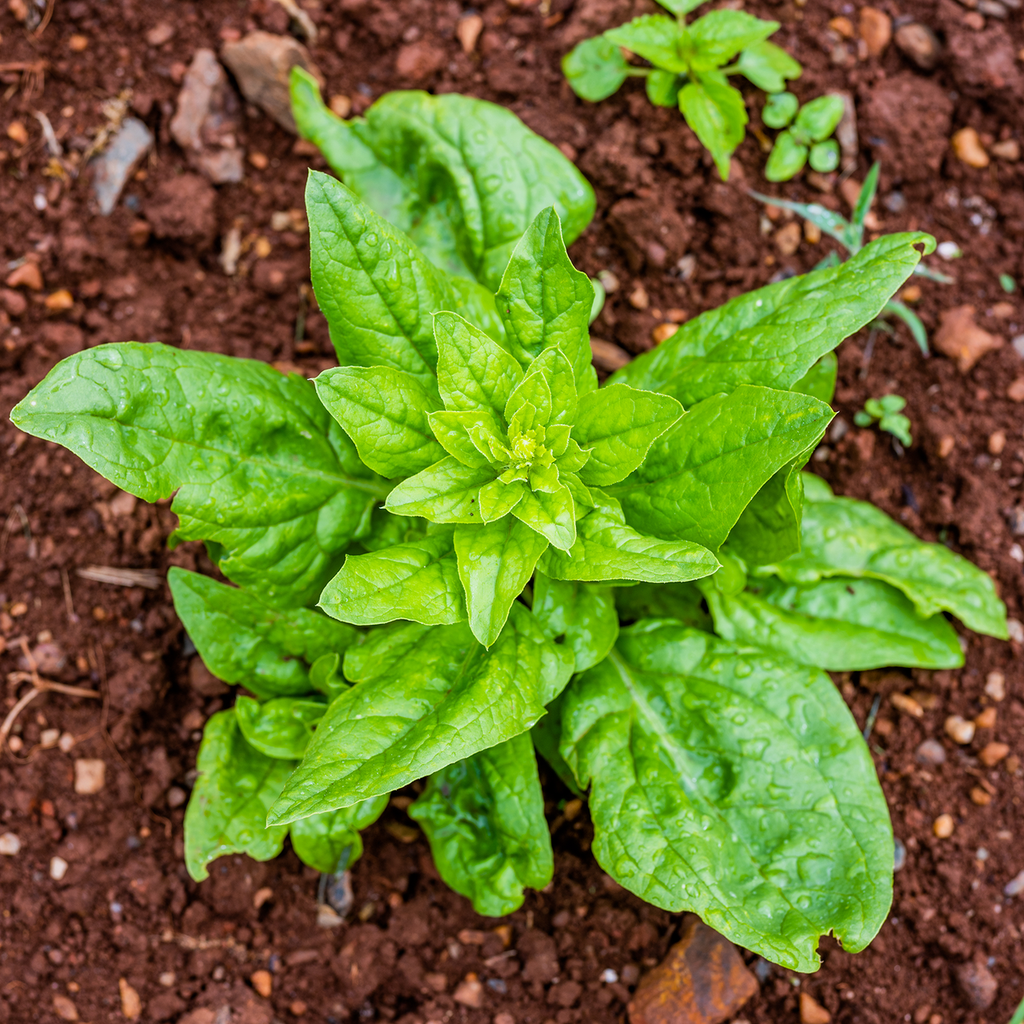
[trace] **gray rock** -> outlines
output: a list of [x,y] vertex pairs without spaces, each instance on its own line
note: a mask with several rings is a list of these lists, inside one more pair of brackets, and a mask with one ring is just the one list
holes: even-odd
[[934,739],[927,739],[920,744],[915,752],[915,758],[919,763],[930,766],[937,766],[942,764],[946,761],[947,755],[941,743]]
[[1009,882],[1005,886],[1003,891],[1006,896],[1011,897],[1024,893],[1024,869]]
[[978,1009],[986,1009],[992,1005],[998,993],[998,983],[984,962],[979,959],[958,966],[955,970],[955,976],[961,991],[970,1005]]
[[120,128],[104,152],[91,161],[94,169],[92,188],[102,214],[109,215],[114,209],[124,186],[137,164],[153,145],[153,135],[142,121],[130,117],[125,119]]

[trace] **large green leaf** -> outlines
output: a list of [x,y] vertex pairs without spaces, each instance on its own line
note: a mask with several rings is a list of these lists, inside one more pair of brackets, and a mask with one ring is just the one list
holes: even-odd
[[881,237],[845,263],[789,279],[740,296],[685,323],[670,340],[634,360],[613,376],[612,381],[673,395],[687,407],[718,392],[731,390],[744,382],[786,389],[804,377],[822,355],[834,349],[840,342],[876,317],[886,302],[908,278],[922,256],[915,245],[933,251],[934,239],[921,233],[903,233]]
[[833,576],[864,577],[881,580],[901,590],[913,603],[919,614],[927,618],[941,611],[950,612],[975,631],[1007,639],[1006,608],[997,595],[993,581],[986,573],[940,544],[925,543],[870,504],[845,498],[827,497],[820,501],[822,485],[815,477],[815,493],[808,492],[802,522],[802,551],[776,564],[763,566],[758,572],[775,574],[787,582],[806,583]]
[[267,813],[294,767],[294,762],[267,757],[250,746],[244,739],[232,709],[214,714],[206,724],[196,763],[198,775],[186,812],[184,824],[184,853],[187,870],[194,880],[201,881],[208,876],[207,863],[227,854],[244,853],[259,861],[269,860],[280,854],[288,826],[266,827]]
[[12,419],[24,432],[64,445],[116,485],[150,502],[168,497],[178,490],[171,508],[181,518],[174,539],[215,541],[221,570],[239,584],[256,586],[269,600],[303,605],[314,599],[346,547],[368,529],[370,511],[387,493],[389,485],[361,465],[349,440],[321,406],[311,384],[297,375],[280,373],[263,363],[160,345],[131,342],[90,348],[61,361],[12,412]]
[[564,642],[574,654],[576,672],[581,672],[604,660],[618,636],[619,624],[611,589],[576,581],[555,580],[538,571],[534,579],[532,612],[551,639],[564,638]]
[[364,846],[359,832],[375,822],[388,804],[389,795],[382,794],[351,806],[297,820],[289,825],[290,839],[295,853],[305,864],[325,874],[331,874],[346,870],[361,856]]
[[345,806],[390,791],[527,730],[544,714],[544,705],[563,689],[573,669],[572,655],[548,641],[528,610],[517,603],[496,643],[488,650],[476,643],[467,625],[431,627],[409,624],[393,625],[373,632],[363,646],[351,649],[345,660],[345,674],[356,683],[330,705],[304,757],[267,819],[276,824]]
[[734,942],[794,970],[815,971],[819,936],[832,932],[851,953],[866,947],[884,921],[892,896],[893,842],[885,800],[857,725],[827,675],[780,657],[740,647],[673,623],[652,621],[625,630],[610,658],[573,681],[563,700],[562,752],[583,786],[590,784],[595,856],[616,881],[648,901],[673,912],[691,910]]
[[575,167],[552,145],[526,127],[511,111],[488,102],[456,94],[431,95],[418,91],[391,91],[374,103],[363,118],[343,122],[324,108],[314,81],[300,69],[292,69],[292,92],[295,117],[300,133],[318,143],[335,172],[374,209],[411,237],[433,263],[452,273],[476,279],[495,292],[516,242],[541,210],[554,205],[568,245],[575,240],[590,221],[596,207],[593,190]]
[[835,577],[814,583],[788,585],[774,578],[755,580],[751,589],[729,597],[710,585],[703,588],[714,619],[716,633],[728,640],[780,652],[803,664],[834,671],[868,670],[893,665],[934,669],[961,667],[963,656],[956,633],[941,613],[925,618],[918,614],[910,600],[898,590],[878,580]]
[[310,609],[300,608],[281,609],[267,604],[250,591],[228,586],[203,575],[172,566],[167,575],[176,611],[207,667],[215,675],[229,683],[242,685],[261,698],[305,694],[316,688],[310,681],[309,666],[326,654],[341,654],[358,636],[356,630]]
[[325,702],[289,697],[276,698],[263,703],[241,695],[235,703],[235,712],[239,728],[249,745],[268,757],[296,761],[303,756],[316,725],[325,713],[327,706]]
[[541,890],[552,880],[553,858],[536,762],[529,733],[525,733],[441,769],[430,777],[425,790],[408,811],[426,832],[440,876],[451,888],[470,899],[477,914],[495,917],[511,913],[523,904],[525,886]]
[[488,465],[468,467],[453,456],[448,456],[432,466],[401,482],[391,491],[385,508],[399,515],[421,516],[435,523],[481,523],[478,498],[481,488],[495,479],[496,471]]
[[434,326],[439,354],[437,377],[441,396],[447,409],[491,413],[500,418],[511,395],[523,375],[520,366],[506,348],[456,314],[448,312],[434,317]]
[[621,502],[628,523],[641,531],[671,539],[692,541],[717,551],[755,495],[781,468],[811,450],[821,437],[833,415],[830,407],[807,395],[743,385],[728,395],[719,395],[700,402],[655,441],[644,464],[621,483],[606,489]]

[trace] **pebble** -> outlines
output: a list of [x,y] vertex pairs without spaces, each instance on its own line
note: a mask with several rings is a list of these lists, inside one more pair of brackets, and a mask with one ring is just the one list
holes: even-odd
[[1007,630],[1011,641],[1020,644],[1024,644],[1024,625],[1017,618],[1009,618],[1007,621]]
[[799,221],[793,220],[782,226],[774,235],[774,243],[783,257],[789,257],[795,254],[799,248],[802,238],[802,229]]
[[171,40],[174,36],[176,32],[174,25],[168,22],[159,22],[145,33],[145,37],[147,44],[153,47],[158,47]]
[[974,723],[977,728],[982,728],[989,729],[994,728],[997,720],[997,710],[993,707],[987,707],[974,718]]
[[1007,387],[1007,397],[1012,401],[1019,403],[1024,402],[1024,376],[1016,379]]
[[28,260],[9,273],[5,280],[5,284],[10,288],[25,287],[32,291],[41,291],[43,287],[43,278],[38,266],[35,262]]
[[1013,139],[998,142],[989,147],[989,151],[994,157],[1011,162],[1019,161],[1021,152],[1020,145],[1017,140]]
[[0,855],[9,856],[15,856],[21,851],[21,842],[19,838],[15,833],[7,832],[0,835]]
[[301,1016],[305,1014],[308,1008],[307,1004],[301,1000],[294,1000],[289,1005],[289,1012],[294,1016]]
[[329,109],[338,117],[342,119],[347,119],[350,115],[352,111],[352,100],[348,95],[340,93],[331,96],[328,103]]
[[80,795],[93,795],[100,792],[104,788],[106,764],[102,759],[76,759],[74,763],[74,788],[76,793]]
[[169,808],[175,809],[184,805],[188,798],[187,793],[181,787],[173,786],[168,789],[166,797]]
[[131,986],[125,978],[121,977],[119,981],[119,990],[122,1014],[129,1020],[137,1020],[142,1013],[142,1003],[138,991]]
[[959,965],[955,970],[955,977],[962,992],[972,1006],[978,1009],[986,1009],[992,1005],[998,993],[998,983],[986,965],[980,961],[972,961]]
[[1005,677],[1003,673],[998,671],[994,671],[987,674],[984,690],[985,694],[995,701],[1000,702],[1005,699]]
[[936,67],[940,52],[939,42],[933,31],[925,25],[914,22],[902,26],[895,32],[895,42],[898,48],[922,70],[929,71]]
[[987,791],[980,787],[973,787],[970,792],[970,798],[973,803],[978,806],[987,806],[992,802],[992,797]]
[[890,697],[891,703],[899,710],[916,718],[922,718],[924,714],[924,710],[920,703],[912,697],[901,693],[895,692]]
[[456,988],[452,995],[454,1001],[468,1007],[476,1009],[482,1007],[484,994],[483,987],[476,974],[470,971]]
[[799,1011],[801,1024],[830,1024],[831,1015],[825,1008],[806,992],[801,992],[799,999]]
[[18,145],[25,145],[29,138],[27,130],[23,122],[16,120],[9,123],[6,133],[8,137]]
[[1006,896],[1011,897],[1024,893],[1024,869],[1005,885],[1003,891]]
[[671,322],[666,322],[657,325],[651,332],[651,337],[655,344],[660,344],[673,336],[678,329],[678,324]]
[[478,14],[469,14],[462,17],[457,24],[456,33],[464,52],[469,55],[475,50],[477,42],[484,26],[483,18]]
[[936,251],[939,256],[948,261],[961,258],[963,254],[962,250],[956,242],[950,241],[946,241],[939,244]]
[[298,65],[313,74],[323,87],[324,80],[306,48],[292,38],[259,31],[249,33],[239,41],[226,43],[222,51],[222,58],[234,75],[243,94],[249,101],[259,107],[285,129],[295,133],[296,127],[291,111],[289,88],[289,76],[292,67]]
[[892,21],[888,14],[874,7],[866,6],[861,8],[858,21],[859,32],[866,45],[868,54],[873,57],[878,57],[884,52],[892,38]]
[[829,20],[829,27],[840,36],[847,39],[853,39],[855,32],[853,24],[850,19],[844,16],[838,16]]
[[159,974],[158,981],[162,987],[169,988],[173,987],[176,984],[177,978],[175,971],[166,971]]
[[955,823],[953,818],[948,812],[940,815],[934,820],[932,828],[934,835],[940,839],[949,838],[953,833],[955,829]]
[[92,189],[102,215],[111,215],[123,188],[137,164],[153,145],[153,135],[142,121],[128,116],[124,121],[120,129],[104,151],[91,162],[94,169]]
[[628,364],[631,360],[630,354],[614,343],[595,337],[591,337],[590,342],[592,353],[593,362],[596,368],[606,373],[613,373]]
[[53,997],[53,1008],[58,1017],[65,1021],[78,1021],[79,1017],[76,1005],[70,998],[61,994],[58,994]]
[[59,856],[55,856],[50,860],[49,873],[51,878],[56,881],[61,881],[64,877],[69,867],[68,862]]
[[980,762],[987,767],[994,767],[1007,757],[1010,752],[1010,748],[1007,744],[996,741],[992,741],[985,746],[979,753],[978,757]]
[[261,969],[254,972],[250,977],[250,981],[258,994],[264,998],[268,998],[272,995],[273,981],[271,973],[265,969]]
[[843,160],[841,169],[848,174],[853,173],[856,169],[859,152],[859,144],[856,115],[856,109],[853,95],[848,91],[839,90],[835,93],[842,98],[844,103],[844,113],[835,130],[835,137],[839,143]]
[[805,239],[809,244],[814,245],[818,244],[821,240],[822,236],[822,232],[819,226],[810,220],[805,220],[803,226],[803,234]]
[[935,767],[944,763],[947,757],[946,752],[941,743],[934,739],[926,739],[917,748],[915,752],[915,759],[921,764]]
[[968,744],[973,740],[976,728],[974,722],[965,719],[958,715],[951,715],[945,720],[944,729],[947,735],[956,743],[962,745]]
[[1004,339],[981,328],[975,321],[976,308],[972,305],[966,304],[945,311],[941,315],[939,328],[934,337],[933,346],[943,354],[956,359],[959,372],[966,374],[987,353],[1001,348],[1004,344]]
[[628,297],[628,301],[632,307],[638,310],[646,310],[649,306],[650,302],[648,294],[646,290],[642,284],[637,284]]
[[954,133],[951,139],[951,143],[955,154],[960,161],[975,168],[983,168],[989,166],[990,158],[983,146],[977,131],[971,127],[966,127]]
[[44,304],[47,310],[51,312],[64,312],[74,307],[74,299],[71,293],[66,289],[61,289],[50,294],[45,300]]

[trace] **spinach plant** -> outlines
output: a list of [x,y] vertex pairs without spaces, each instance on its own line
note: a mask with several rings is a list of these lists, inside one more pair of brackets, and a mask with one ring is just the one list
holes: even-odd
[[845,107],[842,97],[832,94],[819,97],[800,107],[796,97],[789,92],[771,94],[762,112],[762,119],[768,127],[784,129],[776,138],[765,169],[765,177],[770,181],[777,182],[791,179],[809,162],[814,170],[823,173],[834,171],[839,165],[840,153],[838,143],[830,137],[842,119]]
[[[679,108],[686,122],[713,157],[722,179],[728,179],[730,157],[742,140],[748,119],[742,93],[728,82],[728,75],[739,74],[771,94],[783,91],[787,80],[799,77],[803,67],[784,50],[767,40],[780,27],[778,22],[759,19],[743,11],[713,10],[687,25],[685,16],[704,0],[658,0],[674,17],[663,14],[645,15],[582,42],[563,58],[562,69],[573,90],[584,100],[597,102],[615,93],[630,76],[646,77],[647,96],[654,105]],[[623,49],[648,61],[652,67],[634,66],[626,59]]]
[[906,405],[906,401],[902,396],[890,394],[877,398],[869,398],[866,402],[864,408],[854,413],[854,421],[857,426],[868,427],[877,422],[880,429],[890,434],[908,448],[912,444],[911,421],[902,412]]
[[[884,798],[857,724],[822,668],[852,670],[894,664],[950,668],[964,660],[948,612],[973,629],[1006,636],[1005,612],[989,577],[940,545],[924,544],[870,505],[833,496],[823,481],[800,472],[830,421],[835,345],[874,317],[934,243],[922,233],[881,237],[843,264],[762,288],[688,322],[673,337],[599,386],[589,358],[590,282],[569,261],[561,222],[584,223],[593,199],[564,158],[491,106],[462,98],[392,93],[357,124],[320,120],[320,142],[348,184],[312,171],[306,190],[314,287],[341,364],[310,381],[253,361],[134,341],[88,349],[60,362],[11,414],[19,428],[64,445],[119,486],[149,501],[175,494],[176,540],[201,539],[230,584],[175,568],[169,575],[177,612],[210,670],[248,691],[207,723],[186,822],[186,865],[197,880],[225,852],[272,858],[288,836],[297,855],[324,872],[345,869],[361,851],[359,835],[400,787],[417,787],[410,815],[423,826],[442,877],[485,915],[507,914],[552,878],[553,859],[535,748],[572,790],[589,792],[596,858],[620,884],[669,911],[693,910],[730,938],[794,970],[814,970],[819,936],[831,930],[850,951],[864,948],[882,924],[892,897],[893,839]],[[491,127],[508,147],[498,169]]]

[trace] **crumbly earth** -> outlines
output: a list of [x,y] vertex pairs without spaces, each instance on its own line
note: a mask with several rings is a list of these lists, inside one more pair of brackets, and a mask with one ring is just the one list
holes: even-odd
[[[49,694],[24,710],[14,731],[22,750],[0,761],[0,830],[20,837],[20,853],[0,859],[0,1023],[66,1019],[123,1020],[119,978],[140,995],[143,1020],[211,1024],[228,1004],[236,1022],[444,1021],[530,1024],[622,1021],[632,986],[678,936],[679,918],[644,905],[609,880],[592,860],[586,810],[569,820],[558,780],[545,780],[556,865],[554,884],[505,921],[481,920],[437,879],[424,838],[411,829],[400,798],[366,834],[366,854],[353,870],[354,913],[337,931],[315,927],[316,877],[289,852],[270,864],[227,857],[197,886],[182,867],[182,808],[204,719],[231,699],[189,648],[161,578],[170,564],[211,570],[200,547],[163,548],[175,520],[166,505],[129,501],[63,450],[20,434],[6,421],[10,408],[60,358],[91,344],[139,338],[269,360],[312,376],[332,361],[324,319],[308,304],[307,240],[300,221],[271,215],[301,207],[305,169],[323,163],[255,108],[245,108],[236,139],[248,154],[243,181],[212,187],[171,139],[169,125],[182,74],[198,46],[214,49],[252,28],[286,33],[289,17],[273,0],[155,3],[60,0],[43,32],[30,36],[11,13],[36,1],[12,2],[0,16],[3,137],[0,142],[0,245],[5,266],[30,254],[46,288],[0,299],[0,671],[23,669],[22,636],[48,677],[101,691],[102,701]],[[301,0],[320,31],[312,52],[332,94],[349,96],[357,112],[390,88],[457,90],[506,104],[578,162],[598,190],[598,215],[571,255],[591,275],[608,269],[620,280],[593,332],[632,353],[648,348],[659,321],[696,314],[780,274],[808,270],[832,247],[826,240],[784,255],[774,238],[786,219],[770,220],[745,187],[849,210],[839,193],[819,193],[804,180],[768,187],[757,137],[749,133],[726,185],[676,114],[649,106],[637,81],[598,107],[578,102],[561,78],[557,61],[573,42],[648,9],[646,0],[482,0],[483,31],[469,56],[454,33],[464,6],[454,0]],[[1024,908],[1002,889],[1024,866],[1024,673],[1021,646],[964,635],[968,663],[961,672],[855,673],[836,680],[862,725],[877,694],[883,699],[870,741],[905,854],[891,916],[868,951],[853,957],[826,939],[822,971],[805,978],[756,962],[763,989],[737,1016],[757,1024],[796,1020],[798,993],[810,992],[840,1024],[1004,1024],[1024,994]],[[1024,332],[1022,293],[1004,294],[997,275],[1024,278],[1024,163],[998,159],[976,170],[951,155],[949,134],[972,125],[987,146],[1021,136],[1024,115],[1020,13],[1005,21],[948,0],[879,0],[890,16],[915,16],[935,30],[942,50],[936,70],[922,73],[893,45],[867,61],[827,21],[859,15],[853,4],[751,1],[746,8],[783,22],[776,38],[806,65],[801,98],[839,87],[856,97],[859,120],[858,180],[875,157],[884,163],[875,231],[921,228],[962,246],[964,258],[941,266],[957,278],[951,287],[922,281],[917,309],[931,332],[943,310],[970,302],[982,327],[1007,339]],[[863,332],[841,346],[837,420],[812,464],[841,493],[873,501],[927,540],[942,539],[992,573],[1014,618],[1024,619],[1023,406],[1006,396],[1024,361],[1008,343],[963,375],[945,356],[924,360],[902,325],[893,336]],[[157,141],[109,218],[95,212],[88,180],[46,176],[48,156],[34,111],[46,114],[64,150],[81,154],[105,119],[100,105],[124,91]],[[898,453],[887,436],[850,426],[864,399],[894,390],[907,398],[915,445]],[[153,570],[155,589],[92,582],[76,574],[89,564]],[[973,718],[989,707],[996,716],[963,748],[943,736],[947,714]],[[74,761],[103,759],[106,785],[95,795],[75,794]],[[236,275],[227,277],[218,257],[232,227],[242,242]],[[947,756],[940,766],[919,764],[914,752],[925,738],[938,739]],[[987,972],[999,990],[986,1010],[966,978]],[[988,769],[977,756],[992,739],[1010,744],[1011,757]],[[888,697],[911,691],[926,709],[920,720],[901,713]],[[469,972],[480,980],[477,1008],[452,998]],[[1005,674],[1005,700],[984,696],[989,673]],[[940,813],[953,816],[954,834],[939,840],[931,825]],[[66,288],[71,308],[48,309],[42,298]],[[269,998],[249,980],[261,968],[272,972]],[[51,729],[74,738],[72,748],[46,747]],[[50,876],[53,856],[69,864],[59,882]]]

